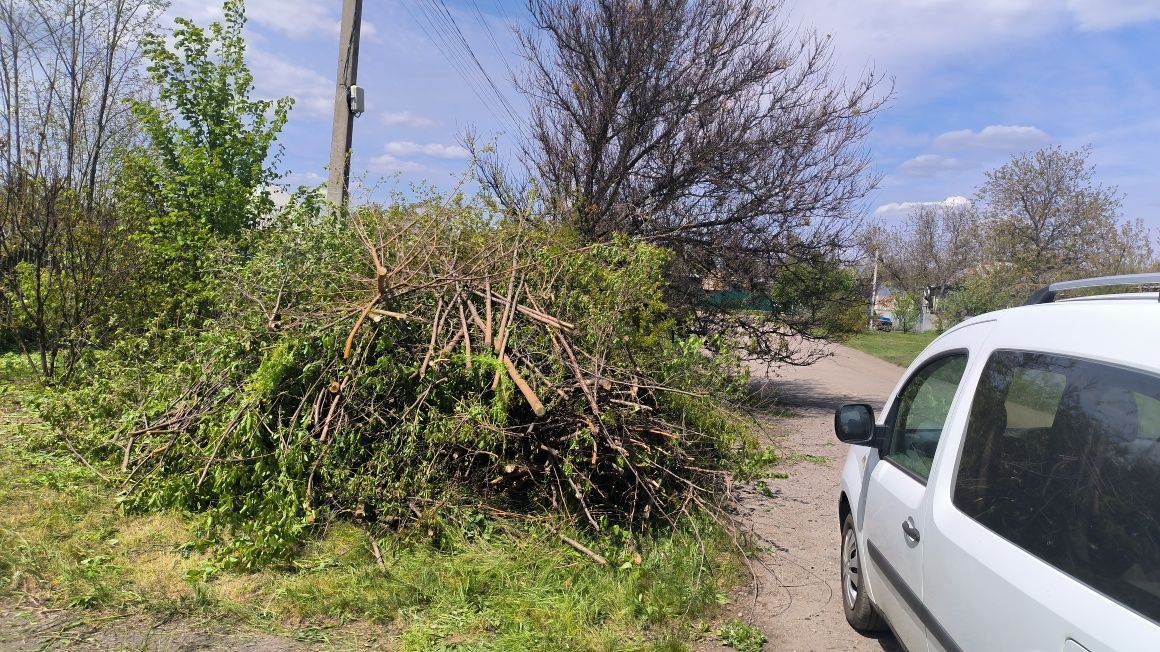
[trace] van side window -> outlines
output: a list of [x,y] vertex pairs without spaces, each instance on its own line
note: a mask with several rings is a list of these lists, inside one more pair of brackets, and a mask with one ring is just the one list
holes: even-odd
[[1066,356],[998,350],[988,359],[974,396],[952,499],[959,510],[1025,551],[1160,624],[1160,376]]
[[900,393],[895,405],[889,448],[886,457],[924,481],[928,478],[935,453],[948,414],[966,365],[967,354],[953,354],[936,359],[917,371]]

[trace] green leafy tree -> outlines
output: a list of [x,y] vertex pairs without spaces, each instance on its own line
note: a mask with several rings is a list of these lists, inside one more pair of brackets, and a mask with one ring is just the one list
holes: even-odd
[[279,177],[275,144],[293,102],[291,98],[272,100],[253,99],[253,77],[244,60],[244,2],[229,0],[223,5],[223,19],[204,28],[180,17],[170,40],[160,33],[147,36],[143,48],[149,63],[148,72],[158,91],[158,102],[134,101],[131,106],[148,138],[148,147],[129,160],[123,203],[143,218],[148,248],[153,254],[149,305],[162,312],[203,313],[209,291],[203,273],[216,243],[228,242],[273,210],[269,188]]
[[966,275],[958,286],[939,303],[938,318],[940,325],[944,327],[952,325],[962,320],[963,316],[974,316],[1018,305],[1028,296],[1024,290],[1025,284],[1021,279],[1022,270],[1010,265],[994,264],[989,267],[978,269]]
[[160,104],[136,100],[132,105],[156,156],[152,177],[160,207],[169,219],[194,222],[220,235],[230,236],[254,224],[273,207],[267,187],[279,178],[271,152],[294,100],[252,100],[253,78],[244,60],[244,3],[239,0],[227,0],[223,6],[223,19],[204,29],[187,19],[178,17],[171,50],[164,35],[152,34],[145,39],[144,52],[150,63],[148,71],[158,89]]

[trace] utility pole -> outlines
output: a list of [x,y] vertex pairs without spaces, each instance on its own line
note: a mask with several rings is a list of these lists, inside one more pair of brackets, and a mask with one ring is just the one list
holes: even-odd
[[872,286],[870,304],[870,329],[873,330],[875,326],[874,317],[874,313],[877,297],[877,283],[879,256],[879,251],[876,247],[875,252],[874,266],[872,280]]
[[346,205],[348,196],[350,165],[350,153],[352,142],[355,108],[362,112],[360,107],[351,107],[351,88],[356,86],[359,45],[361,26],[362,0],[343,0],[335,96],[329,169],[326,198],[334,206],[342,207]]

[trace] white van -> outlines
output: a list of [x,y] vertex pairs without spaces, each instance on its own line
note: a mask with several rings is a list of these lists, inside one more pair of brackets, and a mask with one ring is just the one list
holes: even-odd
[[1160,273],[1062,282],[1038,292],[1025,306],[976,317],[947,331],[927,348],[908,369],[877,419],[869,404],[845,405],[835,412],[837,437],[852,446],[844,467],[839,502],[842,596],[848,622],[857,629],[872,630],[888,624],[906,650],[1099,652],[1160,651],[1160,303],[1156,292],[1079,297],[1057,301],[1059,292],[1083,288],[1160,283]]

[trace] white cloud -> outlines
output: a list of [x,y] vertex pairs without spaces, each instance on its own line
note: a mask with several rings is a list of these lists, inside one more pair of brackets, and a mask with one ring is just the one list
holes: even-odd
[[255,88],[259,95],[270,98],[286,96],[294,97],[296,101],[291,116],[311,119],[320,119],[332,116],[334,97],[334,81],[313,70],[292,64],[281,58],[263,51],[251,48],[247,57],[254,75]]
[[[338,3],[327,3],[316,0],[247,0],[246,5],[246,14],[248,21],[267,29],[281,33],[295,40],[318,38],[332,39],[338,35],[340,22],[338,12],[334,9]],[[222,18],[221,0],[173,0],[166,14],[171,17],[187,17],[201,24]],[[363,22],[363,36],[373,37],[378,31],[372,23]]]
[[404,126],[417,128],[430,127],[437,123],[432,119],[424,116],[414,114],[409,111],[399,111],[397,112],[386,112],[380,115],[381,123],[387,126]]
[[974,149],[983,149],[1011,153],[1019,152],[1046,146],[1051,140],[1050,136],[1039,128],[1032,126],[1013,126],[994,125],[988,126],[977,132],[967,129],[946,132],[936,137],[933,143],[935,147],[951,150]]
[[292,173],[288,174],[282,179],[282,183],[292,188],[300,186],[305,186],[309,187],[316,186],[325,182],[326,178],[320,174],[313,172],[304,172],[300,173]]
[[937,87],[952,81],[935,73],[945,64],[960,64],[971,59],[1001,56],[1044,35],[1076,29],[1088,31],[1109,30],[1160,19],[1160,0],[789,0],[786,13],[795,21],[832,37],[836,56],[842,69],[851,77],[860,76],[868,66],[897,77],[899,92],[920,92],[927,86]]
[[1106,31],[1136,23],[1147,22],[1160,19],[1160,3],[1155,0],[1066,0],[1067,7],[1078,27],[1087,31]]
[[168,21],[162,22],[171,22],[173,18],[179,17],[188,18],[199,24],[204,24],[215,20],[219,20],[222,16],[222,3],[214,0],[172,0],[165,12]]
[[368,163],[368,169],[374,172],[387,173],[431,173],[439,171],[423,163],[404,157],[411,157],[415,156],[448,159],[459,159],[468,157],[468,152],[462,147],[455,145],[445,145],[436,143],[422,144],[406,141],[392,141],[385,146],[385,153],[371,159]]
[[925,177],[930,176],[946,171],[960,170],[965,167],[961,161],[955,158],[932,154],[922,154],[906,161],[899,166],[898,171],[904,175]]
[[[859,75],[868,65],[898,77],[900,92],[920,88],[919,79],[949,61],[961,61],[964,56],[985,56],[997,50],[996,45],[1024,41],[1067,24],[1067,18],[1059,5],[1062,1],[1022,0],[828,0],[796,0],[790,9],[790,15],[825,35],[832,35],[835,51],[842,67],[851,75]],[[922,80],[924,84],[945,82],[937,76]]]
[[952,195],[941,201],[907,202],[895,202],[884,204],[876,208],[874,212],[875,217],[890,219],[906,216],[916,209],[929,206],[941,206],[950,207],[967,205],[971,203],[967,197]]
[[452,159],[464,159],[469,157],[469,152],[463,147],[456,145],[445,145],[436,143],[422,144],[406,141],[393,141],[386,144],[386,151],[388,155],[403,156],[418,155],[432,157]]
[[293,39],[301,39],[319,37],[331,38],[338,34],[339,21],[337,12],[329,10],[337,3],[326,3],[315,0],[248,0],[246,4],[247,16],[253,21],[264,27],[283,33]]
[[372,158],[368,163],[368,169],[375,172],[388,173],[393,173],[397,172],[406,173],[420,173],[431,172],[434,170],[418,162],[400,159],[389,153]]

